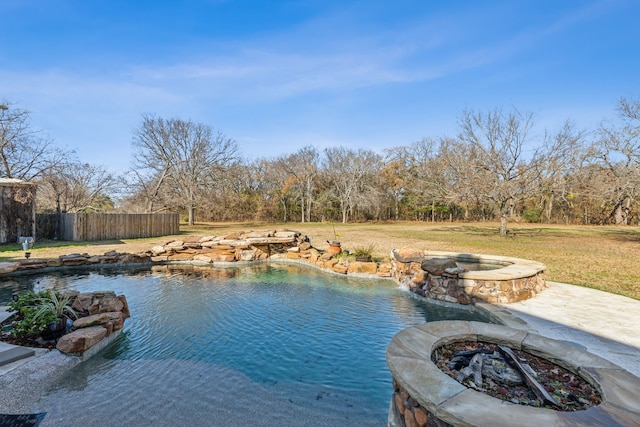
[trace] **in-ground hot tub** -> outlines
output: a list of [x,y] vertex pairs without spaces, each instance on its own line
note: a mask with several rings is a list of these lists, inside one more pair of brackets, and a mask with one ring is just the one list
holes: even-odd
[[495,303],[512,303],[530,298],[544,289],[546,285],[543,275],[546,268],[544,264],[534,261],[510,257],[437,251],[425,251],[407,248],[392,251],[393,276],[413,292],[422,296],[437,300],[463,304],[474,304],[478,302]]

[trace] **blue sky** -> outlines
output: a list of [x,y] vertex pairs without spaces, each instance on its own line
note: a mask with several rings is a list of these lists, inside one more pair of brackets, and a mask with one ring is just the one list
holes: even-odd
[[480,0],[476,1],[396,0],[392,1],[306,0],[299,1],[221,0],[165,1],[157,0],[1,0],[0,5],[0,100],[7,100],[31,111],[33,127],[41,129],[59,145],[76,151],[82,161],[102,165],[116,173],[130,167],[132,131],[147,113],[202,122],[238,141],[243,157],[250,158],[292,153],[305,146],[383,149],[412,143],[424,137],[455,136],[458,120],[463,110],[486,111],[497,107],[534,113],[537,132],[556,129],[568,118],[581,128],[593,129],[604,119],[613,116],[616,102],[622,96],[638,99],[640,92],[640,2],[636,0]]

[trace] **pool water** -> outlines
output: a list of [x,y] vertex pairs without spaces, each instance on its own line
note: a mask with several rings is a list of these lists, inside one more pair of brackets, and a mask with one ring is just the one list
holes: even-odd
[[42,288],[73,289],[83,292],[108,289],[126,295],[132,316],[126,323],[124,332],[114,344],[73,370],[40,400],[34,410],[49,412],[42,426],[83,420],[100,425],[146,425],[385,425],[392,390],[391,375],[386,365],[385,350],[394,334],[405,328],[429,321],[458,319],[487,321],[472,310],[446,308],[426,302],[401,289],[391,280],[375,280],[334,275],[299,265],[265,264],[231,268],[193,267],[162,267],[58,273],[13,279],[37,290]]

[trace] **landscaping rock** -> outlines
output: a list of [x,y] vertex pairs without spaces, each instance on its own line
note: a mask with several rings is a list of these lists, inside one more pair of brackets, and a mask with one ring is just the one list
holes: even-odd
[[24,259],[20,260],[17,264],[17,270],[33,270],[43,268],[47,266],[47,260],[30,258],[32,259]]
[[252,261],[256,259],[257,257],[257,250],[253,249],[245,249],[241,250],[236,251],[236,258],[240,261]]
[[130,317],[130,312],[127,300],[125,295],[123,293],[122,295],[118,295],[117,298],[122,302],[123,306],[121,310],[124,319],[126,319]]
[[297,232],[293,231],[276,231],[273,236],[279,238],[286,238],[295,239],[298,234]]
[[156,245],[151,248],[151,250],[154,255],[155,256],[160,255],[166,253],[166,249],[161,245]]
[[78,329],[101,325],[111,322],[114,324],[114,330],[122,329],[123,321],[123,313],[119,311],[101,313],[80,318],[76,319],[73,323],[74,328]]
[[117,298],[114,293],[113,295],[107,295],[99,299],[99,308],[98,313],[106,313],[110,312],[121,311],[123,307],[123,304],[118,297]]
[[215,252],[210,255],[210,257],[212,261],[225,262],[231,262],[235,261],[235,254],[231,254],[223,252]]
[[193,258],[193,254],[189,253],[181,252],[175,252],[168,256],[169,261],[185,261],[192,260]]
[[377,270],[377,264],[374,262],[356,262],[358,261],[349,263],[347,273],[372,274],[376,274]]
[[426,271],[432,275],[438,276],[442,276],[445,272],[446,269],[457,268],[457,263],[453,259],[449,258],[429,258],[431,259],[424,260],[421,264],[422,270]]
[[275,231],[270,230],[266,230],[264,231],[252,231],[244,233],[241,235],[241,239],[258,238],[267,238],[272,237],[275,232]]
[[62,336],[58,341],[56,347],[58,350],[64,353],[79,353],[87,350],[102,340],[107,334],[107,329],[101,326],[93,326],[85,328],[79,329],[71,333]]
[[0,274],[4,274],[9,273],[16,271],[18,264],[14,262],[4,262],[0,263]]
[[338,264],[333,265],[333,266],[331,269],[335,272],[342,274],[347,274],[348,270],[348,268],[346,265],[337,263]]
[[424,251],[420,249],[412,247],[406,247],[402,248],[393,250],[392,254],[396,260],[403,263],[420,262],[424,259]]
[[121,263],[140,263],[149,262],[150,260],[150,255],[146,254],[123,254],[119,261]]
[[81,265],[86,264],[89,257],[85,255],[81,254],[70,254],[68,255],[64,255],[60,257],[59,258],[63,265],[68,266]]

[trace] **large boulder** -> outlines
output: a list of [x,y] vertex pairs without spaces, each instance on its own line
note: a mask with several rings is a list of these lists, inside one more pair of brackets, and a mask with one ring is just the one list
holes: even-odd
[[107,334],[107,329],[101,326],[93,326],[85,328],[79,329],[71,333],[62,336],[58,341],[56,347],[58,350],[64,353],[79,353],[87,350],[102,340]]
[[75,320],[73,324],[74,328],[78,329],[107,324],[107,323],[112,322],[114,326],[113,330],[118,330],[123,328],[124,322],[124,317],[122,311],[116,311],[114,312],[106,312],[79,318]]
[[70,266],[85,265],[90,257],[86,254],[73,253],[73,254],[64,255],[59,257],[59,259],[64,266]]
[[213,262],[232,262],[236,260],[235,257],[235,253],[229,253],[222,251],[220,252],[214,252],[208,255]]
[[412,247],[403,247],[405,248],[395,249],[391,252],[396,260],[403,263],[420,262],[424,259],[424,251],[420,249]]
[[155,257],[156,256],[163,254],[167,252],[164,246],[160,245],[156,245],[151,248],[151,251]]
[[298,234],[296,231],[284,230],[279,230],[281,231],[276,231],[273,235],[274,237],[281,238],[295,239],[296,238]]
[[371,274],[376,274],[377,270],[377,264],[374,262],[359,262],[351,262],[348,267],[348,273]]
[[457,264],[453,259],[449,258],[429,258],[431,259],[424,260],[421,264],[421,269],[433,275],[440,276],[444,273],[446,269],[451,268],[457,268]]
[[250,231],[242,234],[241,239],[256,238],[268,238],[272,236],[272,235],[276,232],[272,230],[266,230],[262,231]]
[[123,306],[121,310],[119,311],[121,311],[123,315],[123,319],[126,319],[130,317],[130,312],[128,304],[128,302],[125,295],[121,294],[116,297],[122,302]]
[[16,271],[18,266],[18,263],[12,262],[4,262],[0,263],[0,274],[10,273]]

